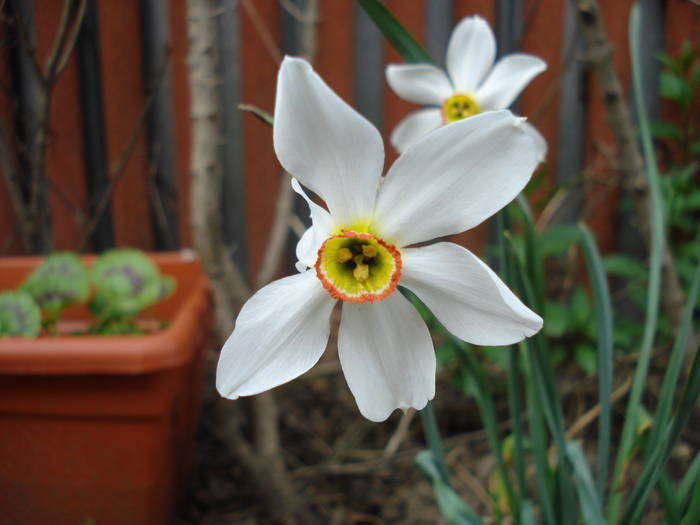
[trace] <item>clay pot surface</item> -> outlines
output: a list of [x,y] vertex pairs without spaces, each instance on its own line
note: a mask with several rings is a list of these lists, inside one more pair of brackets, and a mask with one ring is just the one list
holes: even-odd
[[[177,289],[170,298],[144,311],[141,317],[147,327],[167,322],[165,329],[144,335],[108,336],[63,335],[35,338],[0,338],[0,524],[25,525],[81,525],[93,522],[97,525],[164,525],[170,522],[175,505],[188,481],[202,391],[206,349],[211,333],[213,315],[206,280],[197,261],[185,252],[151,255],[163,273],[176,277]],[[41,261],[39,257],[0,258],[0,290],[16,287]],[[75,306],[65,311],[59,332],[70,332],[71,327],[86,325],[90,316],[84,306]],[[85,262],[89,265],[94,258],[86,255]]]

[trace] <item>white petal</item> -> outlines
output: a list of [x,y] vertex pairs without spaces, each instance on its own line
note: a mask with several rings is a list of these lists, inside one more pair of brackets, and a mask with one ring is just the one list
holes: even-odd
[[363,416],[373,421],[383,421],[397,408],[405,409],[411,407],[421,410],[434,395],[436,362],[434,350],[428,329],[418,313],[406,298],[397,291],[382,301],[371,303],[344,303],[338,338],[339,357],[345,377]]
[[507,287],[490,268],[477,257],[463,247],[450,243],[438,243],[429,246],[404,250],[402,255],[403,271],[400,284],[413,291],[428,307],[446,328],[459,338],[474,344],[491,346],[513,344],[538,332],[543,324],[542,319],[523,304]]
[[324,199],[334,220],[344,224],[368,218],[371,214],[384,161],[384,151],[381,137],[373,125],[339,98],[321,79],[304,60],[286,57],[279,70],[273,134],[275,151],[282,166],[302,183]]
[[298,242],[296,248],[296,254],[298,261],[296,266],[298,271],[303,271],[308,267],[314,266],[317,257],[317,253],[324,240],[329,236],[333,226],[333,222],[328,212],[309,198],[295,178],[291,178],[291,183],[293,190],[303,198],[308,204],[312,221],[312,226],[306,230]]
[[525,54],[513,54],[505,57],[498,61],[476,93],[477,101],[482,110],[507,109],[515,99],[531,80],[546,69],[546,63],[538,57]]
[[242,396],[253,395],[287,382],[310,369],[319,359],[327,344],[330,328],[330,317],[335,301],[327,294],[313,271],[308,271],[272,282],[253,295],[243,307],[237,319],[235,328],[223,347],[217,368],[216,387],[222,396],[232,399]]
[[386,76],[388,84],[399,97],[414,103],[424,105],[440,105],[452,94],[454,90],[446,74],[436,66],[429,64],[389,64],[386,69]]
[[410,114],[397,125],[392,132],[390,140],[393,145],[401,154],[424,135],[433,130],[438,128],[443,124],[440,110],[431,108],[416,111]]
[[456,89],[465,92],[471,92],[475,90],[492,66],[495,58],[496,50],[495,38],[487,22],[479,16],[475,16],[463,19],[455,28],[450,38],[447,50],[447,70]]
[[380,190],[375,211],[374,225],[381,236],[399,246],[403,246],[461,232],[477,225],[514,199],[528,181],[537,163],[532,141],[520,125],[524,119],[516,119],[508,110],[483,113],[442,127],[428,134],[399,157],[390,169]]
[[538,158],[538,162],[543,162],[545,159],[547,154],[548,148],[546,140],[544,137],[533,125],[526,121],[522,123],[522,127],[527,133],[530,137],[534,145],[534,148]]

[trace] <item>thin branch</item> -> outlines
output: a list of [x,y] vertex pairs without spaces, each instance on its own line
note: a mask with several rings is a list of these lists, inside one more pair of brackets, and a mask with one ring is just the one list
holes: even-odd
[[270,233],[262,265],[258,275],[256,285],[259,288],[270,282],[274,277],[280,263],[281,257],[285,247],[288,236],[288,223],[289,217],[292,212],[293,198],[294,194],[291,185],[291,177],[285,172],[281,178],[276,207],[275,218]]
[[156,82],[146,99],[132,131],[120,153],[110,168],[108,183],[101,196],[95,211],[83,229],[77,251],[84,251],[102,216],[106,210],[116,186],[124,174],[139,137],[144,129],[149,111],[155,100],[161,84],[167,73],[170,57],[164,62],[158,74]]
[[384,456],[392,456],[398,451],[406,436],[410,427],[410,425],[414,418],[417,412],[414,408],[409,408],[402,416],[395,431],[388,441],[384,451]]
[[0,164],[4,173],[10,199],[17,221],[26,251],[30,249],[30,230],[28,229],[27,214],[28,212],[22,195],[21,184],[13,161],[11,157],[5,125],[3,120],[0,117]]
[[55,74],[56,76],[60,75],[65,68],[71,57],[75,47],[82,23],[83,22],[87,6],[87,0],[81,0],[72,28],[71,33],[68,37],[65,44],[63,53],[56,67]]
[[69,24],[71,9],[72,11],[73,0],[64,0],[63,6],[56,36],[54,39],[51,50],[49,51],[41,77],[42,83],[46,84],[55,77],[55,68],[62,50],[65,43],[65,38]]
[[281,62],[283,56],[278,47],[273,36],[260,15],[254,2],[247,0],[241,0],[241,5],[246,12],[257,33],[271,58],[278,66]]

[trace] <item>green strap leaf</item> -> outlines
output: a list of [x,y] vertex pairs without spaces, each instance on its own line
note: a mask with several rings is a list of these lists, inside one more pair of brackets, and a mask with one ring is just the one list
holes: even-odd
[[359,0],[359,4],[374,22],[385,37],[396,50],[407,62],[416,63],[432,63],[434,62],[430,56],[391,13],[377,0]]
[[613,372],[613,313],[607,279],[600,254],[592,233],[584,224],[579,224],[581,240],[594,297],[598,329],[598,372],[599,390],[598,395],[601,406],[599,421],[597,461],[597,471],[599,475],[597,481],[597,487],[598,495],[602,503],[606,485],[611,428],[611,414],[610,399],[612,390]]
[[651,212],[649,277],[644,331],[638,360],[629,397],[611,485],[608,512],[608,524],[616,523],[622,496],[622,484],[623,468],[631,453],[634,443],[635,432],[634,417],[639,408],[646,381],[654,340],[657,330],[661,281],[662,259],[664,249],[664,204],[660,189],[657,165],[644,103],[639,52],[640,46],[640,5],[636,2],[631,11],[629,22],[630,48],[635,105],[645,162],[645,172],[650,193]]
[[428,450],[424,450],[417,454],[416,459],[416,464],[430,480],[441,512],[450,525],[485,525],[472,508],[462,500],[456,492],[448,485],[444,481],[432,452]]
[[261,109],[256,106],[249,104],[242,104],[244,103],[238,105],[238,109],[242,111],[250,113],[269,126],[273,126],[274,120],[273,115]]
[[569,441],[566,445],[566,450],[567,456],[572,466],[576,482],[576,486],[585,522],[589,525],[602,525],[605,523],[599,498],[589,469],[586,460],[580,447],[575,442]]

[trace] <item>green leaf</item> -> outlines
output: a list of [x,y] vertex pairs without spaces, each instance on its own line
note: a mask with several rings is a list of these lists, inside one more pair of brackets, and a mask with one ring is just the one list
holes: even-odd
[[600,474],[596,484],[598,497],[602,505],[604,501],[604,494],[607,480],[608,460],[611,429],[611,413],[610,400],[612,389],[614,360],[613,359],[613,315],[612,304],[606,276],[602,260],[592,233],[584,224],[580,224],[581,238],[581,243],[585,257],[594,298],[598,335],[597,366],[599,374],[598,396],[601,407],[599,419],[597,465],[597,470]]
[[576,486],[584,518],[585,523],[589,525],[604,525],[605,521],[603,515],[600,501],[597,494],[590,471],[580,447],[575,442],[569,441],[566,445],[566,453],[568,458],[571,463],[576,481]]
[[692,90],[686,80],[683,78],[668,72],[662,72],[660,76],[660,93],[662,97],[669,99],[679,104],[684,106],[689,103],[692,97]]
[[697,452],[679,485],[677,491],[678,497],[681,507],[684,507],[687,503],[690,497],[693,485],[700,482],[700,452]]
[[432,483],[434,492],[441,512],[450,525],[485,525],[472,508],[463,501],[451,487],[444,482],[432,453],[428,449],[418,453],[416,457],[416,464]]
[[543,256],[547,256],[560,255],[566,252],[570,247],[578,242],[580,234],[578,227],[572,224],[559,224],[551,227],[541,233],[539,239],[541,251]]
[[700,481],[696,482],[694,490],[694,497],[691,499],[689,508],[680,525],[695,525],[700,522]]
[[671,353],[664,377],[654,418],[654,424],[648,446],[653,450],[661,440],[662,433],[669,424],[674,398],[684,361],[685,352],[693,320],[694,307],[700,294],[700,263],[699,263],[688,295],[685,309]]
[[417,42],[391,13],[377,0],[358,0],[361,6],[395,49],[407,62],[416,63],[424,62],[433,63],[432,58]]
[[653,136],[656,137],[678,142],[682,140],[683,136],[681,130],[675,125],[669,122],[663,121],[658,121],[651,124],[651,131]]
[[571,315],[574,321],[579,327],[583,327],[587,322],[591,315],[591,310],[589,300],[585,290],[580,286],[573,291],[571,302]]
[[580,343],[575,346],[574,355],[575,360],[588,376],[594,376],[597,368],[597,354],[595,348],[590,345],[584,343]]
[[632,280],[646,281],[648,276],[646,267],[642,262],[635,258],[622,254],[611,254],[603,257],[603,267],[606,272],[610,274]]
[[30,275],[19,288],[30,294],[41,309],[46,312],[52,317],[58,316],[63,309],[72,304],[86,300],[90,290],[87,270],[77,254],[69,252],[59,252],[48,256]]
[[[622,495],[621,485],[624,466],[634,443],[634,417],[641,404],[641,400],[646,384],[647,375],[658,324],[659,302],[661,281],[662,259],[664,247],[664,204],[660,189],[657,162],[649,128],[641,77],[640,40],[640,5],[636,2],[630,11],[629,28],[629,47],[631,55],[633,88],[635,104],[645,163],[645,173],[649,188],[651,212],[650,237],[650,262],[645,323],[643,336],[629,396],[611,484],[611,490],[608,507],[608,519],[611,524],[617,521]],[[623,518],[622,523],[634,523]]]
[[546,335],[551,338],[555,338],[563,336],[569,328],[571,323],[571,318],[568,306],[558,302],[550,301],[545,302],[544,317],[544,330]]
[[264,123],[272,127],[274,122],[274,117],[269,113],[261,109],[256,106],[249,104],[239,104],[238,109],[242,111],[251,113],[252,114]]
[[41,328],[41,312],[31,295],[23,291],[8,291],[0,293],[0,337],[4,336],[17,337],[35,337],[39,335]]

